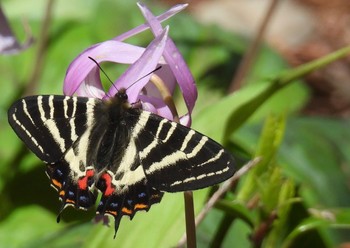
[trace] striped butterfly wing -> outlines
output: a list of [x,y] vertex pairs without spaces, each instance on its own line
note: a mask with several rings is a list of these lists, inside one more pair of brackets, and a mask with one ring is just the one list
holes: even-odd
[[234,160],[230,153],[225,150],[221,145],[204,135],[191,129],[148,112],[143,111],[139,122],[137,123],[139,132],[135,139],[136,146],[139,153],[139,158],[144,169],[147,180],[153,187],[161,191],[174,192],[199,189],[217,184],[231,177],[235,173]]
[[93,113],[93,107],[96,103],[95,99],[75,97],[47,95],[31,96],[19,100],[12,105],[8,112],[8,119],[11,126],[17,134],[31,151],[35,153],[35,155],[46,163],[53,163],[59,161],[63,155],[86,130],[89,124],[87,118],[89,113]]
[[88,188],[93,184],[94,172],[94,167],[87,167],[86,160],[86,147],[88,143],[88,137],[91,129],[94,125],[94,113],[95,106],[101,104],[101,100],[90,98],[47,95],[41,95],[26,97],[15,102],[10,108],[8,112],[8,119],[11,126],[19,137],[33,153],[47,164],[46,172],[50,179],[52,185],[59,193],[59,197],[62,202],[62,210],[69,205],[79,208],[86,209],[94,204],[96,197]]
[[[142,167],[135,151],[136,147],[130,139],[133,127],[138,120],[139,110],[124,107],[122,100],[117,96],[107,101],[102,101],[97,99],[80,97],[71,97],[47,95],[48,96],[32,96],[21,99],[13,104],[8,111],[9,123],[28,148],[47,164],[46,172],[51,181],[51,185],[59,192],[59,197],[62,202],[61,212],[65,207],[70,206],[85,210],[94,205],[97,195],[93,188],[97,189],[103,193],[97,208],[97,214],[109,214],[115,218],[115,231],[117,231],[121,217],[126,215],[132,218],[138,210],[149,210],[150,206],[161,201],[163,193],[148,184]],[[127,111],[133,112],[133,116],[127,120],[123,114]],[[129,151],[125,152],[128,146]]]

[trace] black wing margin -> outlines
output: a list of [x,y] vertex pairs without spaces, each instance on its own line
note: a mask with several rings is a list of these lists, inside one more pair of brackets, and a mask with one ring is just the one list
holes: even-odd
[[217,184],[231,177],[235,171],[235,161],[229,152],[224,149],[221,145],[204,135],[191,129],[153,114],[142,111],[138,125],[144,125],[139,132],[135,140],[140,156],[140,160],[145,172],[146,177],[150,185],[159,190],[163,191],[174,192],[199,189]]

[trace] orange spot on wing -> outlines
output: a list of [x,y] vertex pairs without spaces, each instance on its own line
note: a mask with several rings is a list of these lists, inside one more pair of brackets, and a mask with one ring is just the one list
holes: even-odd
[[128,209],[125,207],[123,207],[122,210],[123,213],[128,214],[132,214],[132,210]]
[[134,207],[134,209],[144,209],[148,208],[148,205],[144,204],[136,204]]
[[106,211],[107,214],[110,214],[114,216],[117,216],[117,212],[115,211]]
[[65,192],[66,191],[62,190],[59,192],[59,196],[63,197],[65,194]]
[[75,201],[70,199],[66,199],[66,203],[71,203],[75,205]]
[[62,185],[60,182],[55,179],[52,179],[52,184],[58,188],[61,189]]

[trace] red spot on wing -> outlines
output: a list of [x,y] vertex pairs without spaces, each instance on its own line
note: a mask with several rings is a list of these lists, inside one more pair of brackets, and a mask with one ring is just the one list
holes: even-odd
[[94,176],[94,170],[92,169],[90,169],[86,171],[86,176],[90,178]]
[[102,178],[105,182],[105,184],[106,188],[104,192],[103,191],[104,196],[108,196],[112,194],[113,194],[114,190],[114,188],[112,184],[112,179],[111,175],[106,172],[101,175],[101,180]]
[[85,176],[79,179],[78,182],[78,188],[81,190],[86,190],[88,187],[88,180],[94,176],[94,170],[90,169],[91,170],[87,170]]
[[87,180],[88,180],[87,176],[84,176],[84,177],[78,180],[78,188],[82,190],[86,190],[87,188]]

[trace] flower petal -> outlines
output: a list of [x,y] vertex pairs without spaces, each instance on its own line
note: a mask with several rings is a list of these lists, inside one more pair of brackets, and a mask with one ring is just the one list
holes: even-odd
[[[127,69],[120,77],[115,83],[117,88],[126,88],[128,91],[129,102],[133,103],[137,101],[139,93],[142,89],[148,82],[151,76],[152,75],[147,75],[155,69],[164,51],[164,49],[168,36],[168,27],[166,27],[163,32],[152,41],[146,49],[140,58]],[[118,92],[115,87],[111,87],[107,95],[114,95]]]
[[[169,65],[179,85],[181,91],[183,95],[189,113],[190,115],[192,111],[197,97],[197,91],[193,77],[182,56],[176,47],[173,41],[169,38],[167,42],[165,50],[163,55],[166,61]],[[144,4],[138,3],[139,7],[151,29],[154,35],[157,36],[163,29],[160,23],[149,10]],[[187,125],[190,125],[191,121],[189,117]]]
[[[189,5],[187,4],[179,4],[172,7],[164,13],[156,17],[159,22],[162,22],[170,18],[176,14],[181,11]],[[126,32],[112,39],[115,40],[122,41],[126,39],[144,31],[150,28],[149,25],[145,24],[143,24]]]
[[140,95],[139,98],[142,102],[142,109],[143,109],[161,116],[167,119],[171,120],[175,119],[174,118],[169,108],[162,99],[161,99],[147,95]]
[[77,89],[75,93],[80,96],[86,97],[99,98],[103,98],[106,94],[102,88],[102,86],[100,78],[100,72],[98,67],[94,67],[86,77],[84,80]]
[[[109,61],[117,63],[131,64],[135,62],[142,55],[145,50],[144,48],[113,40],[109,40],[95,45],[87,49],[80,54],[68,67],[64,83],[64,95],[73,95],[78,89],[82,83],[88,84],[82,87],[88,88],[90,85],[97,89],[103,90],[100,80],[97,74],[99,75],[99,72],[96,70],[97,66],[89,57],[93,58],[99,63],[105,61]],[[86,88],[85,92],[87,93],[91,90],[87,89]],[[88,76],[91,80],[86,80],[85,80]],[[94,97],[93,94],[89,96]],[[94,78],[97,81],[93,81]]]

